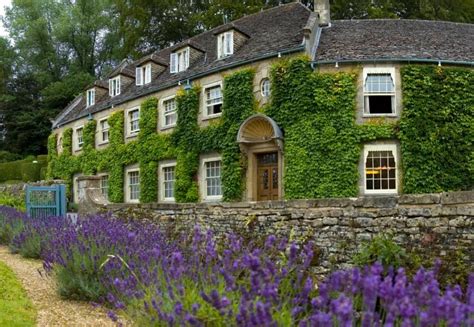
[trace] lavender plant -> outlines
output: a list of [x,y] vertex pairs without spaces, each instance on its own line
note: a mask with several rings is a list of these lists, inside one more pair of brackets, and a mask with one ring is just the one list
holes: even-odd
[[468,288],[463,291],[459,286],[440,287],[435,270],[420,269],[412,278],[408,277],[403,267],[384,269],[380,262],[361,268],[336,271],[321,282],[312,272],[315,246],[310,242],[300,245],[270,236],[263,242],[245,242],[238,235],[229,235],[219,241],[212,233],[196,226],[192,232],[175,237],[157,226],[137,221],[126,222],[117,220],[107,215],[100,215],[79,218],[76,224],[54,217],[50,221],[38,222],[3,207],[0,212],[0,229],[21,221],[22,226],[12,241],[18,249],[30,242],[36,243],[39,234],[40,253],[48,270],[56,276],[60,291],[64,297],[100,301],[112,306],[111,318],[116,319],[116,313],[125,314],[141,326],[181,325],[212,326],[236,325],[241,326],[355,326],[474,326],[474,275],[470,276]]

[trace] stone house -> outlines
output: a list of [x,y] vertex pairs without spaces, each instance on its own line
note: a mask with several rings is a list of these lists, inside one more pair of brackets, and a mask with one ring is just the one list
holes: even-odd
[[[401,76],[400,69],[408,64],[421,63],[425,65],[471,67],[474,63],[474,25],[434,21],[400,20],[330,20],[329,1],[316,0],[314,13],[298,2],[280,6],[248,16],[218,27],[133,62],[125,60],[103,80],[96,81],[66,107],[53,121],[53,132],[56,142],[55,152],[60,157],[64,150],[65,132],[72,128],[72,156],[80,156],[84,150],[84,132],[86,123],[96,121],[94,148],[100,152],[110,146],[109,118],[114,112],[123,111],[123,126],[124,144],[130,144],[138,140],[140,129],[141,103],[151,97],[158,99],[156,134],[172,134],[179,123],[176,97],[180,90],[187,90],[200,85],[198,124],[203,130],[222,119],[224,77],[247,67],[254,70],[253,95],[260,108],[270,105],[272,93],[271,65],[289,58],[306,54],[310,59],[311,68],[320,73],[356,72],[357,77],[354,121],[357,125],[377,120],[396,122],[400,119],[403,108]],[[235,139],[245,160],[242,160],[245,184],[241,201],[285,200],[285,132],[271,116],[260,112],[252,115],[242,122]],[[362,143],[359,164],[359,195],[386,194],[396,195],[402,192],[400,185],[402,176],[400,142],[396,139],[383,139]],[[198,186],[199,201],[221,201],[223,196],[222,174],[224,168],[221,152],[199,153],[199,165],[194,178]],[[156,202],[174,202],[177,173],[177,157],[157,161],[157,187]],[[140,201],[142,171],[138,163],[123,166],[123,202],[136,203]],[[108,171],[97,171],[104,196],[108,195],[110,176]],[[76,171],[71,176],[75,199],[77,200],[77,178],[84,172]]]

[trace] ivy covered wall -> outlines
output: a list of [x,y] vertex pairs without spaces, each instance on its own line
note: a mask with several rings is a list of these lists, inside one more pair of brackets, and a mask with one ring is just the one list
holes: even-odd
[[49,159],[48,178],[59,178],[67,181],[70,187],[74,173],[93,174],[106,171],[109,175],[109,200],[113,202],[124,202],[124,175],[126,165],[139,164],[140,170],[140,203],[157,202],[158,192],[158,176],[157,172],[159,160],[176,159],[177,163],[176,169],[175,198],[177,202],[195,202],[199,200],[197,177],[200,153],[219,152],[222,156],[223,166],[222,177],[224,200],[229,201],[239,200],[243,191],[242,178],[244,170],[241,164],[239,149],[235,141],[238,128],[243,121],[254,112],[256,107],[253,92],[254,70],[245,69],[227,76],[224,80],[223,95],[225,99],[222,118],[205,128],[200,128],[198,122],[200,87],[196,86],[187,91],[181,90],[177,96],[178,125],[171,134],[157,133],[158,99],[153,97],[146,99],[140,106],[140,130],[137,139],[127,143],[124,142],[124,110],[118,110],[111,115],[108,120],[110,126],[109,146],[102,150],[95,149],[96,121],[92,120],[85,125],[83,135],[84,144],[81,154],[72,156],[72,128],[65,129],[62,137],[63,151],[58,156],[57,149],[57,136],[53,133],[48,140]]
[[286,199],[357,196],[359,177],[358,167],[363,144],[375,140],[398,139],[401,144],[403,181],[401,189],[407,193],[420,193],[467,189],[473,186],[474,165],[473,134],[474,98],[474,74],[472,70],[427,66],[407,66],[402,69],[402,82],[404,107],[402,116],[398,123],[388,123],[381,119],[373,119],[362,125],[355,123],[356,74],[346,73],[325,74],[313,72],[306,57],[279,61],[272,69],[272,104],[258,109],[253,94],[254,70],[246,69],[225,76],[223,92],[224,100],[222,117],[203,129],[198,124],[201,88],[196,85],[190,90],[181,90],[177,96],[178,119],[176,128],[169,134],[156,133],[158,98],[150,98],[141,103],[140,132],[136,140],[124,144],[124,112],[120,110],[109,116],[110,144],[106,149],[98,150],[94,148],[96,121],[91,121],[84,127],[84,148],[80,155],[72,156],[72,129],[66,129],[62,135],[63,151],[59,156],[56,151],[57,138],[53,133],[49,140],[49,177],[71,181],[74,173],[94,174],[101,171],[109,173],[109,199],[113,202],[124,202],[124,166],[139,163],[141,183],[140,201],[144,203],[158,201],[158,162],[167,159],[177,159],[175,193],[176,202],[199,202],[199,189],[197,181],[200,154],[214,152],[221,153],[223,163],[222,182],[225,201],[239,201],[243,196],[246,164],[235,141],[239,126],[246,118],[258,111],[272,117],[284,131],[284,189]]

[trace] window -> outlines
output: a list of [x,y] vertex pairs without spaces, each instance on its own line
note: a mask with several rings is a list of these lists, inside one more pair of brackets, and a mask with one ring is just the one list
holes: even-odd
[[136,109],[131,110],[128,112],[129,124],[129,134],[135,134],[139,132],[140,128],[139,129],[139,124],[140,112],[138,108]]
[[179,51],[170,54],[170,72],[173,73],[184,71],[189,67],[189,47],[187,47]]
[[133,202],[138,202],[140,197],[140,175],[138,170],[129,170],[127,173],[127,188],[128,186],[127,195],[128,201]]
[[116,96],[120,94],[120,76],[117,76],[117,77],[110,79],[109,80],[109,95],[112,97]]
[[396,145],[366,145],[364,148],[364,159],[365,181],[365,193],[397,193],[397,149]]
[[87,107],[89,107],[95,104],[95,89],[91,89],[87,90]]
[[100,138],[101,136],[100,142],[103,143],[107,143],[109,139],[109,127],[108,120],[106,119],[104,119],[99,122],[100,132]]
[[177,119],[177,114],[176,101],[174,97],[170,99],[165,99],[163,102],[163,117],[162,115],[163,123],[163,127],[168,127],[176,125]]
[[218,115],[222,113],[223,96],[222,95],[221,85],[217,85],[215,86],[209,87],[205,89],[205,96],[206,100],[205,102],[206,106],[205,111],[205,116],[209,116]]
[[395,72],[393,68],[373,68],[369,69],[367,67],[364,71],[364,115],[391,115],[395,114],[395,80],[394,78]]
[[222,197],[221,176],[221,160],[209,159],[204,162],[204,175],[203,173],[205,183],[204,188],[205,199],[219,199]]
[[63,141],[61,136],[58,136],[57,141],[57,151],[58,153],[62,153],[63,149]]
[[171,165],[173,166],[166,166],[162,167],[162,179],[163,183],[162,185],[163,189],[162,194],[162,199],[166,201],[174,201],[175,178],[175,165]]
[[102,175],[100,178],[100,188],[101,192],[104,197],[104,198],[108,200],[109,182],[109,176],[107,175]]
[[233,33],[234,32],[230,31],[218,35],[218,59],[220,59],[229,56],[233,54],[234,47],[233,42]]
[[270,80],[267,78],[263,78],[261,82],[261,93],[263,97],[268,97],[270,96],[271,88]]
[[83,145],[83,127],[80,127],[76,129],[76,149],[78,150],[82,149]]
[[147,64],[147,65],[139,67],[136,68],[136,85],[138,85],[138,86],[147,84],[151,82],[151,64]]

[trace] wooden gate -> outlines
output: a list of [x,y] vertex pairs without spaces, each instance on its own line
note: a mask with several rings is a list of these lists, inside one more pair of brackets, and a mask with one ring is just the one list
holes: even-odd
[[26,189],[26,206],[27,212],[30,217],[39,218],[54,216],[65,216],[66,212],[66,192],[65,185],[60,184],[49,186],[32,186],[28,185]]

